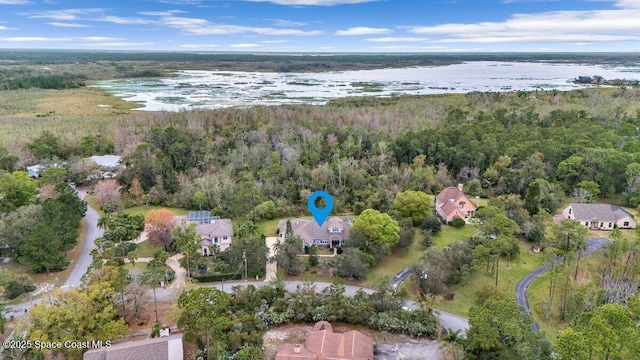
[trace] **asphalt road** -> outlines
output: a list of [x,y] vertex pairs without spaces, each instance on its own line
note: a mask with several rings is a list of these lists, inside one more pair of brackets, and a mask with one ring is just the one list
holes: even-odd
[[[517,283],[515,297],[518,304],[524,307],[527,313],[531,313],[528,298],[527,289],[534,280],[551,269],[551,263],[542,267],[536,269],[527,275]],[[586,250],[582,252],[581,256],[587,256],[603,248],[608,242],[608,240],[604,238],[589,238],[587,241],[588,246]],[[536,332],[540,331],[538,324],[534,321],[532,326]]]
[[[73,264],[73,269],[62,287],[75,287],[80,286],[82,277],[87,271],[92,261],[90,253],[93,248],[95,248],[95,239],[103,235],[104,231],[97,226],[100,217],[96,211],[88,205],[87,210],[84,220],[86,225],[86,234],[84,243],[81,254],[75,264]],[[86,195],[86,191],[80,190],[76,190],[79,197],[84,198]]]

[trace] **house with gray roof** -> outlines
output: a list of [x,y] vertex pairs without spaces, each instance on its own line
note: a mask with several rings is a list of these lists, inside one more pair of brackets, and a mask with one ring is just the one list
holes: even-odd
[[[303,246],[326,246],[332,248],[345,245],[349,237],[349,231],[352,225],[351,220],[338,217],[331,217],[323,223],[322,227],[318,226],[315,220],[307,220],[299,219],[291,220],[291,224],[293,233],[301,237],[303,241]],[[281,220],[278,225],[279,232],[284,242],[284,236],[286,232],[286,220]]]
[[637,223],[632,214],[623,208],[618,206],[603,204],[570,203],[563,211],[562,215],[564,219],[572,219],[576,220],[589,229],[604,230],[613,230],[614,228],[627,229],[636,229]]
[[83,360],[182,360],[184,356],[182,333],[165,337],[154,338],[137,341],[130,341],[111,345],[100,348],[88,350],[83,356]]
[[202,256],[208,256],[214,254],[214,249],[216,246],[219,251],[226,251],[232,244],[233,228],[231,219],[222,219],[218,216],[211,215],[209,211],[193,211],[189,213],[188,222],[192,222],[197,224],[196,229],[197,233],[201,236],[202,240],[200,245]]

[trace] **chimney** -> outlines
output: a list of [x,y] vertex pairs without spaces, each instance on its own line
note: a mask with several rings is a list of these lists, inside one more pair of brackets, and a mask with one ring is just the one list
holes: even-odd
[[459,183],[457,186],[459,191],[461,191],[462,193],[463,189],[463,184]]
[[301,352],[300,344],[296,344],[294,348],[294,353],[296,353],[297,354]]

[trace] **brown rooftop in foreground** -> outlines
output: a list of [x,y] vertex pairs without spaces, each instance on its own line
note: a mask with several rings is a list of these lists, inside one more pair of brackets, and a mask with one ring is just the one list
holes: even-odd
[[322,321],[315,324],[312,330],[310,331],[304,344],[294,344],[286,343],[281,346],[276,356],[276,360],[341,360],[345,359],[372,360],[374,355],[373,344],[372,338],[365,334],[354,330],[343,333],[334,333],[331,324],[325,321]]

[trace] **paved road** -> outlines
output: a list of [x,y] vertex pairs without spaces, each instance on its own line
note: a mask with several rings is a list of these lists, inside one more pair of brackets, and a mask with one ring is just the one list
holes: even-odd
[[[104,231],[97,226],[100,217],[96,211],[88,205],[87,210],[84,220],[86,225],[86,235],[81,255],[73,266],[73,269],[68,278],[62,286],[65,287],[73,287],[80,286],[82,277],[87,271],[92,261],[90,253],[93,248],[95,248],[95,239],[103,235]],[[82,198],[86,197],[86,191],[77,189],[78,196]]]
[[411,273],[411,268],[409,267],[402,270],[393,277],[390,282],[393,288],[397,288],[408,278]]
[[[551,264],[548,264],[533,271],[520,280],[516,286],[516,293],[515,295],[517,303],[525,308],[528,313],[531,313],[528,299],[527,290],[531,283],[540,276],[551,269]],[[608,240],[604,238],[591,238],[587,239],[588,246],[586,250],[582,252],[581,256],[587,256],[603,248],[608,242]],[[538,324],[534,321],[532,326],[536,332],[540,331]]]

